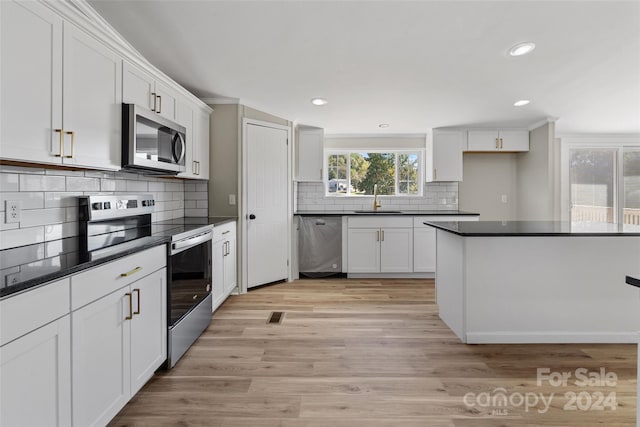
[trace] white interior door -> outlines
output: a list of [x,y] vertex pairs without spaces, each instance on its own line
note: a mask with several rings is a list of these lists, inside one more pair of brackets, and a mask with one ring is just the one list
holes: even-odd
[[246,127],[246,158],[247,240],[247,288],[288,278],[288,205],[287,201],[288,175],[288,155],[287,144],[288,132],[284,129],[248,123]]

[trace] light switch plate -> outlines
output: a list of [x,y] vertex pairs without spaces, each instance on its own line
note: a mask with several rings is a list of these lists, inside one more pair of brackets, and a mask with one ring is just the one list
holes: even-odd
[[229,204],[233,206],[236,205],[236,195],[234,194],[229,194],[228,198]]

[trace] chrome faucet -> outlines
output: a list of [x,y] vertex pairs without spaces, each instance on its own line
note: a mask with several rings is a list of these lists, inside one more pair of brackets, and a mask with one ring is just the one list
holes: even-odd
[[374,197],[373,204],[373,211],[377,211],[381,206],[377,199],[377,184],[374,184],[374,188],[373,193]]

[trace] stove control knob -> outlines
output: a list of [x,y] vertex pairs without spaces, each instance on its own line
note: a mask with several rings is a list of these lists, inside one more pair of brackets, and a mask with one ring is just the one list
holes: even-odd
[[106,210],[111,209],[111,203],[109,202],[104,202],[103,206],[103,210],[104,209]]
[[99,202],[95,202],[97,203],[92,203],[91,208],[92,206],[92,210],[101,210],[103,205]]
[[155,206],[155,200],[150,200],[151,206]]
[[148,206],[148,202],[147,200],[143,200],[142,203],[142,205],[143,207]]

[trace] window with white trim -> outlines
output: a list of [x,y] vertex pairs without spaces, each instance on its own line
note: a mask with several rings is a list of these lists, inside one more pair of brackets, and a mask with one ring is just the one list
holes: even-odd
[[419,150],[327,150],[325,154],[325,187],[327,196],[365,196],[372,195],[377,184],[377,195],[406,196],[421,196],[423,191],[422,164],[423,153]]

